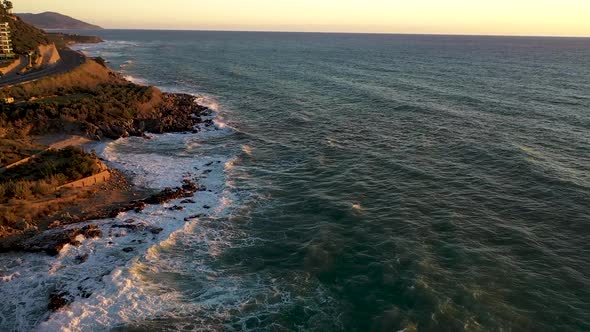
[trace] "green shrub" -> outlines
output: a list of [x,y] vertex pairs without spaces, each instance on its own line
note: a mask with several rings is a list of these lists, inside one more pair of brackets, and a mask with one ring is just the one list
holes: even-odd
[[15,199],[24,200],[33,198],[34,196],[41,197],[55,191],[56,188],[69,182],[75,181],[99,173],[101,170],[99,163],[95,157],[84,152],[79,147],[69,147],[61,150],[50,150],[45,152],[27,163],[15,167],[4,173],[0,181],[0,202],[5,202],[11,199]]

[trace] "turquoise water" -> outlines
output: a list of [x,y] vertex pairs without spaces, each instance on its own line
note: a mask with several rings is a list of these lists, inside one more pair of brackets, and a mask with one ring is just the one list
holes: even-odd
[[[165,310],[110,327],[118,330],[133,328],[154,330],[381,331],[554,331],[590,331],[590,39],[201,32],[104,31],[96,32],[109,42],[84,48],[87,52],[107,58],[111,66],[138,80],[167,90],[201,94],[219,105],[219,117],[234,133],[212,139],[236,158],[227,177],[236,198],[231,214],[191,226],[161,251],[157,260],[140,272],[145,282],[179,295],[167,303],[171,308],[192,308],[171,314]],[[149,151],[170,156],[187,151],[167,144],[151,146]],[[211,241],[223,244],[211,250]]]

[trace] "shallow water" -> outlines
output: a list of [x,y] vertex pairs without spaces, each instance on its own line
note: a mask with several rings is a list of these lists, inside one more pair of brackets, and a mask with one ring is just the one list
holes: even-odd
[[[143,238],[141,233],[89,241],[54,258],[34,256],[0,256],[1,294],[16,299],[3,304],[0,325],[9,329],[127,330],[131,328],[155,330],[382,331],[406,330],[437,331],[559,330],[578,331],[590,330],[590,227],[590,94],[590,39],[198,32],[106,31],[96,32],[108,40],[105,44],[79,46],[88,54],[102,56],[131,79],[167,90],[199,94],[200,100],[215,109],[216,128],[197,135],[164,135],[149,141],[126,139],[104,147],[103,157],[135,176],[136,184],[156,189],[179,184],[185,177],[195,178],[213,190],[198,196],[198,204],[177,215],[157,206],[143,215],[119,216],[120,221],[131,218],[166,228],[162,234],[134,246],[135,252],[120,256],[120,248]],[[92,289],[91,297],[80,296],[67,310],[49,316],[42,310],[47,289],[70,283]],[[100,267],[90,286],[81,281],[89,272],[70,263],[78,252],[90,252]],[[203,217],[184,223],[184,214],[203,213]]]

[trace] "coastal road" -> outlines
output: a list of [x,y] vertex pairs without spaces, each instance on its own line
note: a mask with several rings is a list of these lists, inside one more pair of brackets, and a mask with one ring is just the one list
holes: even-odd
[[0,78],[0,87],[2,87],[24,83],[31,81],[40,79],[49,76],[61,74],[72,70],[84,63],[85,57],[80,53],[70,50],[59,50],[60,58],[61,58],[59,62],[53,65],[44,68],[20,75],[7,75],[7,77]]

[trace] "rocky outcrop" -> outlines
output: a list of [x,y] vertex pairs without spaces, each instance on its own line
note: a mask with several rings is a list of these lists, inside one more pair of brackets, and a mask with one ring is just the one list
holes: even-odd
[[66,47],[81,43],[86,44],[92,44],[104,42],[104,40],[99,37],[95,36],[87,36],[75,34],[59,33],[47,33],[47,35],[50,39],[50,40],[54,42],[58,48],[66,48]]
[[106,138],[113,139],[117,139],[132,136],[142,137],[147,133],[159,134],[164,133],[193,132],[197,131],[197,125],[203,123],[212,125],[211,121],[202,121],[202,115],[207,115],[210,110],[203,106],[199,105],[194,102],[195,97],[187,94],[163,94],[161,103],[150,111],[139,115],[135,119],[129,120],[122,120],[112,123],[103,122],[96,124],[88,124],[86,130],[86,135],[91,138],[98,139]]
[[60,55],[54,43],[49,45],[39,45],[38,50],[40,56],[35,60],[33,67],[39,68],[41,67],[48,66],[52,65],[56,63],[60,60]]
[[54,312],[70,304],[73,300],[72,296],[67,292],[52,292],[49,296],[48,310]]
[[116,217],[121,213],[129,211],[141,212],[148,205],[156,205],[165,203],[175,199],[184,198],[188,198],[194,196],[194,192],[207,190],[203,187],[199,187],[193,182],[187,179],[185,179],[182,187],[173,189],[168,187],[161,192],[153,195],[145,199],[131,202],[127,205],[111,210],[108,216],[112,218]]
[[97,238],[102,236],[102,231],[95,225],[88,225],[83,227],[69,228],[57,228],[48,230],[30,237],[21,239],[7,245],[10,242],[2,242],[3,246],[0,248],[0,252],[13,251],[36,252],[44,252],[52,256],[58,255],[63,248],[65,246],[69,244],[75,246],[80,245],[80,238]]

